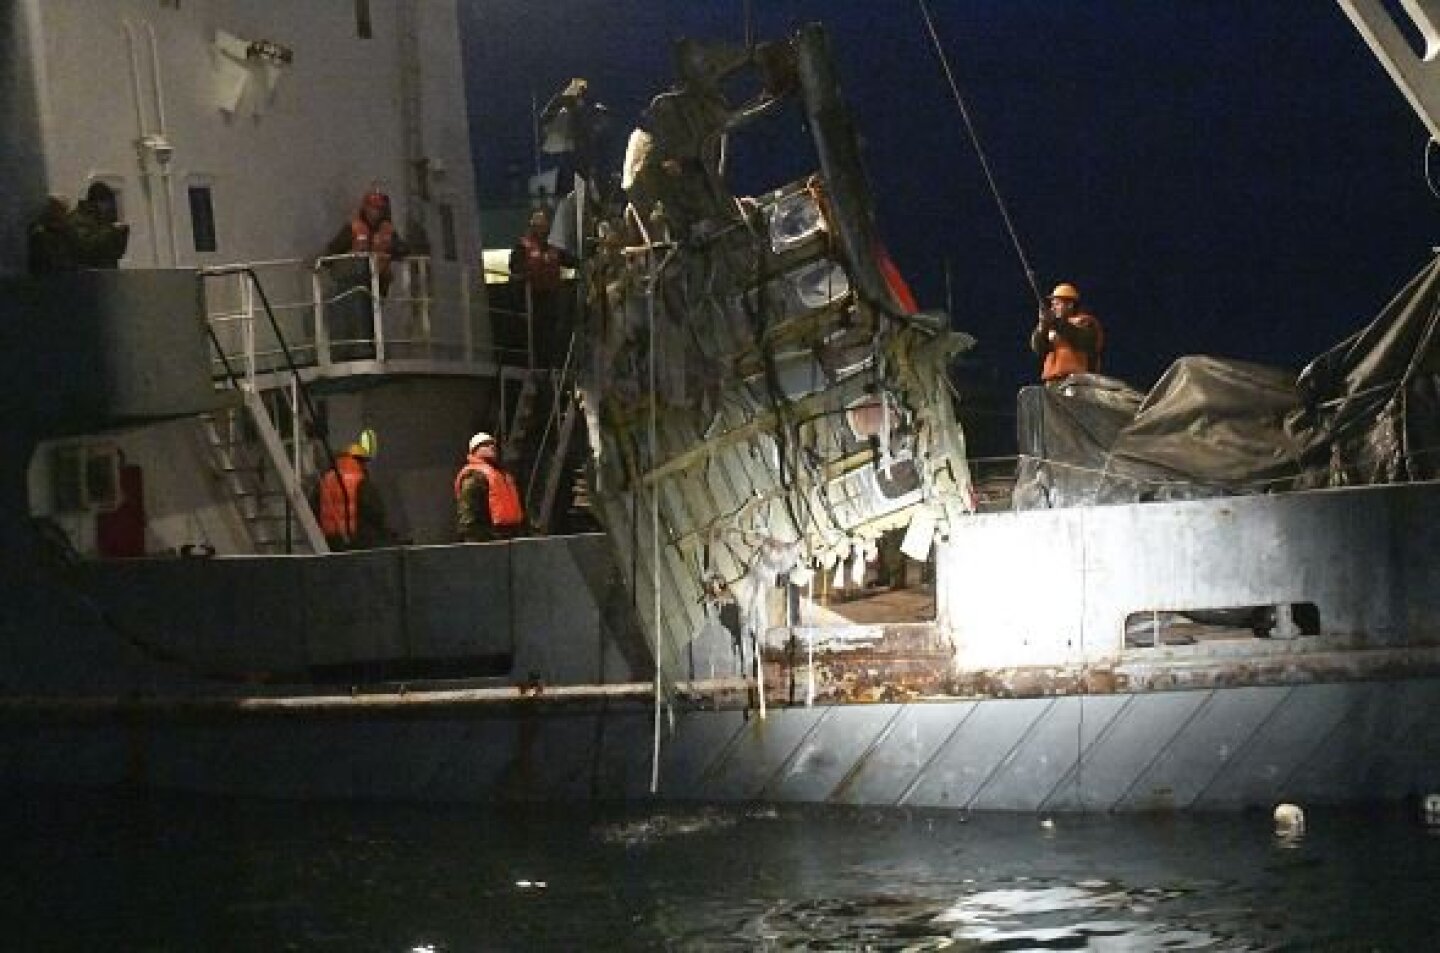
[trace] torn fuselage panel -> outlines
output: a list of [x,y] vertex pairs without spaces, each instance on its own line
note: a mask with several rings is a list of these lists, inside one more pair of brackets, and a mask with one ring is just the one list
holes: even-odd
[[[839,97],[823,33],[812,26],[788,42],[752,50],[680,44],[680,82],[651,102],[644,149],[636,149],[626,213],[588,269],[592,304],[582,394],[597,437],[592,500],[616,549],[662,671],[684,678],[684,645],[713,619],[716,599],[733,598],[740,604],[742,629],[753,637],[767,630],[779,604],[775,584],[874,553],[880,533],[908,525],[917,511],[943,536],[952,518],[973,507],[962,437],[944,377],[952,355],[967,344],[942,315],[915,312],[877,237],[847,111]],[[789,96],[799,99],[819,173],[751,198],[731,194],[722,168],[728,140]],[[725,91],[752,75],[759,90],[749,101],[732,106]]]

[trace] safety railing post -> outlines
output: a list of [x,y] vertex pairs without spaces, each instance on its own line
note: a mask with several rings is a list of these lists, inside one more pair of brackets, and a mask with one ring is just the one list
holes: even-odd
[[367,256],[370,272],[370,286],[372,317],[372,327],[375,359],[382,362],[385,358],[385,348],[383,330],[383,307],[381,299],[380,276],[378,265],[378,256],[372,253]]
[[425,344],[425,352],[428,357],[434,357],[430,307],[431,293],[431,278],[428,258],[420,258],[417,263],[417,269],[419,277],[419,306],[422,336]]
[[292,374],[287,397],[290,414],[293,468],[297,478],[303,482],[305,475],[302,439],[303,429],[301,421],[300,404],[301,397],[299,392],[301,384],[298,374]]
[[[298,372],[292,372],[287,398],[291,427],[292,457],[292,469],[296,480],[302,488],[305,480],[304,455],[304,446],[302,442],[303,426],[301,418],[301,381]],[[296,517],[288,495],[286,501],[286,548],[289,553],[292,547],[292,530]]]
[[255,297],[251,283],[242,275],[237,278],[241,283],[241,295],[244,313],[242,339],[244,350],[245,382],[247,389],[254,391],[257,370],[256,363],[256,332]]
[[322,275],[322,267],[318,262],[311,274],[313,315],[315,324],[314,335],[316,346],[316,366],[325,367],[331,363],[330,344]]

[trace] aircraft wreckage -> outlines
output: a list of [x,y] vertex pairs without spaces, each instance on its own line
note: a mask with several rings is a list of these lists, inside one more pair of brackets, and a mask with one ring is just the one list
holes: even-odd
[[[850,121],[819,28],[810,28],[790,42],[761,47],[757,54],[680,44],[681,84],[652,101],[649,131],[632,137],[626,220],[590,271],[592,309],[581,382],[597,464],[592,497],[637,594],[639,613],[665,673],[690,670],[681,653],[694,636],[717,625],[723,604],[734,600],[746,638],[756,640],[784,617],[786,601],[777,579],[804,590],[818,573],[862,575],[885,531],[911,527],[907,551],[921,559],[973,503],[962,432],[955,421],[946,373],[951,357],[971,343],[940,312],[919,312],[878,238]],[[733,195],[724,175],[727,143],[750,125],[798,103],[812,136],[819,167],[814,174],[755,197]],[[733,108],[723,94],[741,73],[758,84],[754,99]]]

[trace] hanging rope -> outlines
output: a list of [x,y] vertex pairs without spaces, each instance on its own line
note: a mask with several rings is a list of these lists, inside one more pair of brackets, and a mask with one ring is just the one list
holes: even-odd
[[1018,234],[1000,192],[978,134],[947,57],[925,0],[916,0],[955,101],[961,113],[970,140],[978,158],[990,190],[1006,228],[1033,295],[1042,308],[1045,302],[1040,290],[1037,279],[1026,255]]
[[[652,605],[654,628],[654,694],[652,764],[650,794],[658,794],[661,748],[661,715],[663,698],[662,665],[663,654],[661,616],[659,530],[658,502],[661,485],[657,483],[651,490],[651,565]],[[647,290],[647,330],[648,336],[647,375],[650,396],[647,435],[650,465],[655,467],[658,453],[656,336],[655,303],[656,286],[661,268],[655,267],[653,247],[647,254],[650,265]]]

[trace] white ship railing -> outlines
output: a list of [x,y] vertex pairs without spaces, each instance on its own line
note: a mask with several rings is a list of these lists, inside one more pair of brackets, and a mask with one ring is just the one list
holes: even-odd
[[[417,255],[390,262],[392,284],[382,296],[375,255],[345,254],[312,259],[279,259],[207,270],[206,295],[207,317],[225,354],[241,360],[247,378],[285,370],[285,348],[299,366],[320,368],[357,361],[416,360],[473,365],[494,361],[494,350],[471,305],[473,273],[466,267]],[[242,269],[250,269],[265,288],[280,334],[271,330],[253,286]]]

